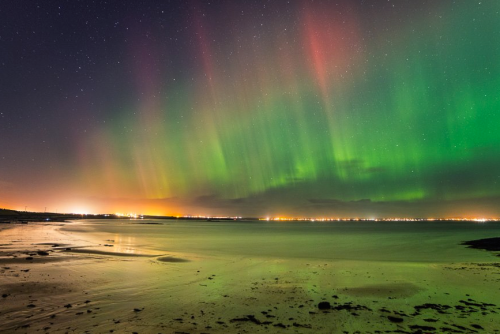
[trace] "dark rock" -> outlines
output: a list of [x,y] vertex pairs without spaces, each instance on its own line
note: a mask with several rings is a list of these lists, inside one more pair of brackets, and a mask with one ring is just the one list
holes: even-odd
[[26,260],[33,260],[33,257],[32,256],[28,256],[27,258],[26,256]]
[[418,305],[413,307],[418,311],[420,311],[423,309],[432,309],[438,311],[438,313],[444,313],[444,311],[449,309],[452,307],[448,305],[437,304],[425,303],[427,304]]
[[478,329],[485,329],[483,327],[477,324],[471,324],[471,327]]
[[286,326],[284,324],[280,323],[273,325],[275,327],[286,328]]
[[400,323],[403,322],[404,319],[397,317],[391,316],[386,317],[392,322],[396,323]]
[[453,326],[462,330],[467,330],[467,328],[459,325],[454,324],[451,326]]
[[144,308],[140,309],[138,308],[134,308],[134,310],[132,311],[137,312],[142,312],[140,311],[144,310]]
[[294,327],[303,328],[312,328],[310,324],[301,324],[294,322],[293,325]]
[[435,331],[436,329],[435,327],[429,326],[413,325],[408,326],[413,330],[431,331]]
[[483,305],[483,304],[471,302],[470,301],[460,300],[459,302],[464,304],[468,306],[473,306],[482,307]]
[[247,315],[246,317],[240,318],[234,318],[229,321],[232,322],[247,322],[245,321],[256,323],[254,324],[260,325],[263,323],[259,320],[253,315]]
[[491,238],[481,239],[463,242],[460,244],[468,246],[468,248],[481,249],[491,251],[500,251],[500,237],[493,237],[495,238]]
[[326,310],[331,308],[331,304],[329,302],[325,301],[318,303],[318,308],[321,310]]
[[73,306],[71,304],[67,304],[63,306],[66,308],[70,308]]
[[261,324],[261,320],[260,322],[258,319],[256,319],[254,315],[247,315],[247,318],[251,321],[257,324]]
[[365,306],[361,305],[352,305],[351,301],[347,303],[335,306],[330,309],[335,310],[340,310],[357,311],[362,310],[371,311],[371,309]]
[[4,293],[3,295],[2,293],[2,298],[5,298],[9,296],[9,294]]
[[48,252],[44,251],[37,251],[37,254],[41,256],[48,256],[49,254]]
[[32,304],[28,304],[27,307],[29,308],[33,308],[37,306],[33,304]]

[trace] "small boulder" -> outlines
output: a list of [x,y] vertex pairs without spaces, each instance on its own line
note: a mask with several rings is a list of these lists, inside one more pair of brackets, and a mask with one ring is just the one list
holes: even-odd
[[318,303],[318,308],[321,310],[327,310],[331,308],[331,304],[329,302],[325,301]]
[[388,320],[390,320],[390,321],[395,323],[399,323],[403,322],[403,319],[398,317],[390,316],[388,316]]

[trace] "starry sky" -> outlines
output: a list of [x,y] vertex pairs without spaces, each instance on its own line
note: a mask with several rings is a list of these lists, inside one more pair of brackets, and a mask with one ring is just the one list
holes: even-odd
[[29,1],[5,0],[0,7],[0,207],[38,211],[90,213],[131,212],[149,214],[334,217],[401,217],[500,216],[500,2],[495,0],[477,1],[372,0],[332,1],[228,1]]

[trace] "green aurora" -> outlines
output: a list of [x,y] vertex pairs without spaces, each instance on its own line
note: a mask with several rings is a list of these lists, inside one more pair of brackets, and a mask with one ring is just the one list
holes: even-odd
[[[174,36],[174,28],[160,29],[153,19],[124,34],[129,39],[112,54],[120,56],[120,63],[101,68],[100,75],[115,88],[87,94],[83,109],[95,119],[85,135],[72,142],[75,154],[66,158],[67,175],[72,174],[71,190],[94,211],[121,210],[189,214],[336,216],[447,215],[499,215],[500,177],[500,1],[394,2],[394,6],[380,2],[370,5],[366,2],[298,2],[294,4],[280,1],[262,6],[222,3],[213,8],[206,4],[186,9],[175,24],[186,28]],[[485,203],[480,213],[476,204]],[[449,205],[461,206],[454,212]]]

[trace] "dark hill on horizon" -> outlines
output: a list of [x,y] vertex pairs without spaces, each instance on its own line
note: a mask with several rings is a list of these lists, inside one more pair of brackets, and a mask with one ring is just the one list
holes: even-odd
[[20,214],[18,211],[2,208],[0,208],[0,216],[16,216]]

